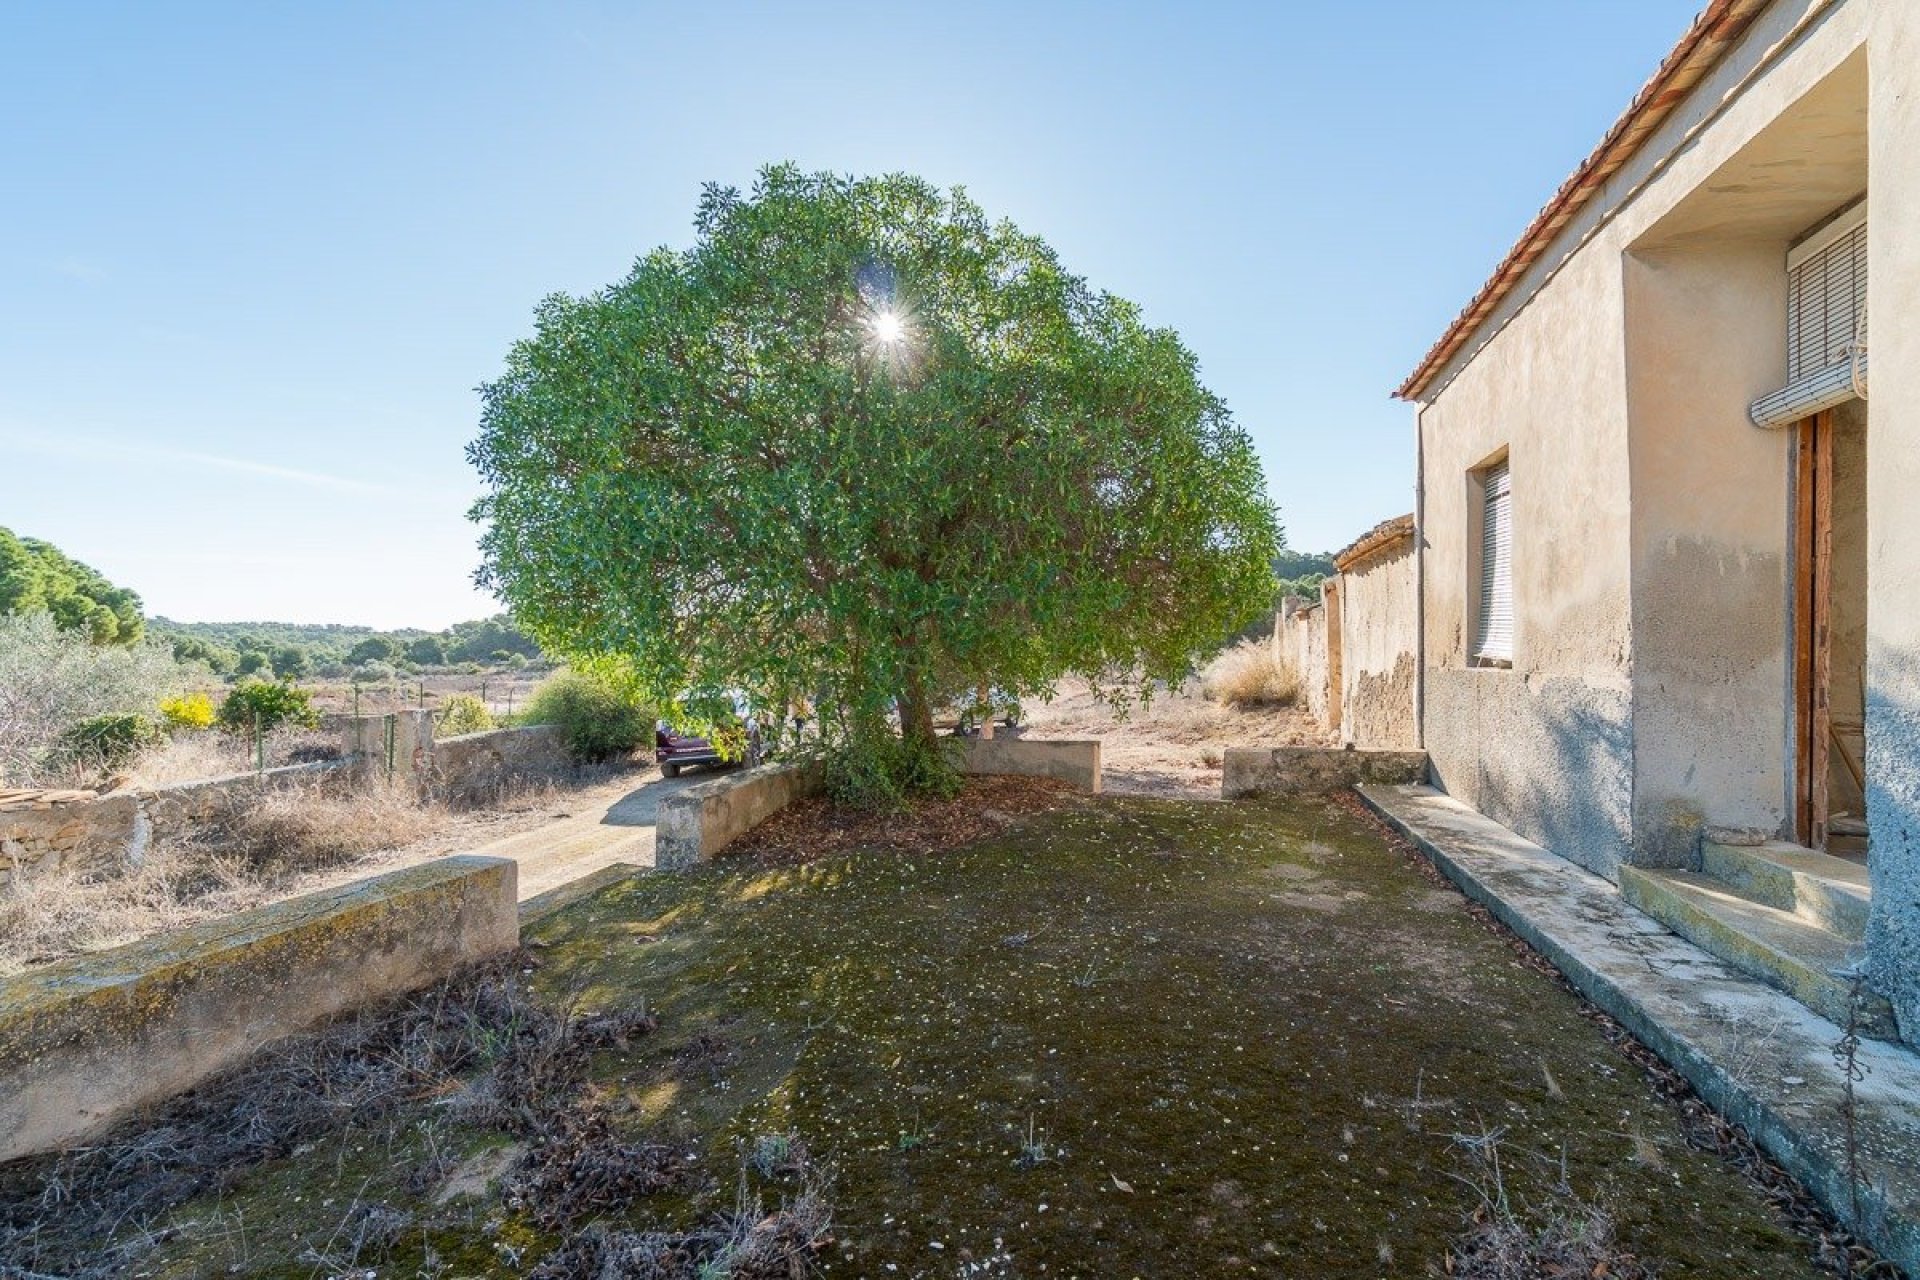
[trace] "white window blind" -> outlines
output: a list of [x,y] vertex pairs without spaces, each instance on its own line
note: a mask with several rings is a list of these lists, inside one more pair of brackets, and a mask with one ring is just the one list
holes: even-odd
[[1848,361],[1867,302],[1867,233],[1864,219],[1850,224],[1838,223],[1830,240],[1823,234],[1807,245],[1804,257],[1797,254],[1789,266],[1788,349],[1788,378],[1791,383]]
[[1836,217],[1789,252],[1787,263],[1788,297],[1786,324],[1788,383],[1749,405],[1749,416],[1756,425],[1769,428],[1790,426],[1812,414],[1866,394],[1867,362],[1865,323],[1868,281],[1867,230],[1864,201]]
[[1482,473],[1483,496],[1480,599],[1475,658],[1511,661],[1513,653],[1512,528],[1512,499],[1509,466],[1504,462]]

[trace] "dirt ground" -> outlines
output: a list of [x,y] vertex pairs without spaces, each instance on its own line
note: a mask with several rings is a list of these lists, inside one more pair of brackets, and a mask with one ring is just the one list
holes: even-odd
[[1104,785],[1109,793],[1184,798],[1220,798],[1221,756],[1227,747],[1332,745],[1330,737],[1303,708],[1290,706],[1236,709],[1203,698],[1196,679],[1121,718],[1096,699],[1081,681],[1064,682],[1052,703],[1026,706],[1024,735],[1039,738],[1100,737]]
[[[1227,804],[1107,796],[1024,818],[982,842],[933,854],[856,850],[793,866],[730,858],[688,875],[630,877],[532,927],[523,979],[541,1005],[648,1031],[594,1042],[575,1110],[544,1108],[556,1121],[500,1120],[499,1098],[524,1095],[526,1054],[463,1050],[463,1083],[427,1076],[395,1098],[218,1169],[179,1173],[193,1102],[83,1154],[0,1172],[0,1266],[71,1275],[63,1248],[127,1244],[144,1276],[785,1276],[976,1277],[1451,1276],[1489,1222],[1524,1244],[1540,1233],[1593,1237],[1609,1265],[1570,1274],[1792,1280],[1818,1274],[1754,1185],[1688,1141],[1681,1119],[1558,984],[1532,967],[1361,819],[1334,803]],[[104,1177],[165,1187],[90,1236],[87,1197],[49,1198],[48,1188],[85,1185],[86,1160]],[[769,1213],[802,1269],[736,1269],[717,1248]],[[776,1211],[807,1206],[803,1229]]]

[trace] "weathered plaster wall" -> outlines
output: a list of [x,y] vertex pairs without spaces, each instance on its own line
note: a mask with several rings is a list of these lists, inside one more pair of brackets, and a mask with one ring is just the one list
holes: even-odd
[[1904,1038],[1920,1045],[1920,499],[1920,285],[1920,11],[1902,2],[1877,6],[1870,55],[1869,334],[1873,368],[1868,428],[1869,508],[1867,679],[1868,816],[1872,845],[1869,862],[1873,893],[1868,935],[1869,965],[1874,984],[1893,1001]]
[[1702,825],[1758,828],[1790,835],[1793,758],[1785,693],[1791,686],[1792,512],[1793,433],[1757,430],[1746,415],[1750,401],[1785,382],[1786,238],[1782,236],[1634,251],[1624,256],[1632,548],[1634,861],[1642,866],[1693,866]]
[[1276,630],[1279,661],[1293,669],[1299,679],[1301,704],[1323,725],[1327,723],[1329,708],[1329,678],[1326,610],[1317,602],[1297,608],[1283,617]]
[[1341,741],[1361,748],[1412,749],[1419,742],[1414,710],[1417,586],[1413,541],[1409,538],[1341,573],[1342,677],[1343,685]]
[[[1569,264],[1560,284],[1523,313],[1421,415],[1426,745],[1437,784],[1514,830],[1604,875],[1624,853],[1631,802],[1629,531],[1622,286],[1618,263],[1583,255]],[[1512,670],[1468,666],[1478,603],[1479,485],[1473,473],[1505,450],[1512,478],[1514,653]]]
[[[1684,861],[1698,813],[1723,822],[1738,813],[1777,826],[1788,796],[1786,644],[1787,504],[1785,444],[1740,423],[1747,399],[1777,385],[1784,366],[1784,253],[1788,240],[1859,192],[1864,176],[1862,46],[1869,24],[1910,26],[1920,12],[1877,0],[1775,3],[1563,232],[1427,392],[1419,417],[1425,740],[1439,781],[1514,830],[1606,874],[1623,857]],[[1515,657],[1512,672],[1470,670],[1466,662],[1477,573],[1477,511],[1469,472],[1507,448],[1514,488]],[[1706,280],[1707,256],[1718,254],[1722,278]],[[1635,313],[1653,322],[1629,337]],[[1891,82],[1875,78],[1875,103]],[[1876,188],[1888,174],[1876,157]]]

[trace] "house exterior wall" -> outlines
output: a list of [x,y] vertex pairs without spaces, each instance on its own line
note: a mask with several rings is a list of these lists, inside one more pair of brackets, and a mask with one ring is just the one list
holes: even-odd
[[1417,583],[1412,539],[1408,538],[1340,573],[1343,696],[1340,741],[1362,749],[1410,750],[1419,744],[1414,714]]
[[[1914,108],[1886,100],[1913,73],[1912,29],[1920,10],[1885,0],[1783,0],[1770,8],[1568,226],[1423,394],[1419,414],[1423,736],[1438,784],[1518,832],[1609,877],[1623,860],[1686,865],[1701,822],[1780,828],[1790,814],[1791,442],[1745,422],[1745,404],[1784,381],[1784,257],[1790,239],[1865,186],[1864,160],[1779,131],[1789,114],[1810,131],[1845,128],[1847,104],[1866,92],[1855,67],[1867,38],[1891,50],[1896,26],[1909,60],[1886,77],[1874,55],[1873,119]],[[1505,449],[1513,480],[1515,651],[1511,670],[1468,665],[1477,571],[1477,499],[1469,473]],[[1874,139],[1873,315],[1896,312],[1882,258],[1896,251],[1878,204],[1920,201],[1910,158],[1883,164],[1884,138]],[[1898,805],[1920,817],[1920,770]],[[1874,326],[1876,372],[1895,362]],[[1920,626],[1898,641],[1920,659]]]
[[[1572,260],[1556,286],[1513,320],[1419,417],[1425,685],[1424,739],[1437,785],[1536,842],[1600,872],[1610,872],[1629,839],[1631,794],[1629,527],[1621,278],[1616,264],[1590,253]],[[1505,450],[1512,480],[1514,656],[1511,668],[1471,667],[1479,568],[1479,490],[1472,473]]]
[[1876,7],[1870,45],[1869,336],[1874,367],[1868,418],[1867,806],[1872,842],[1869,864],[1873,893],[1868,935],[1869,973],[1875,985],[1893,1001],[1904,1038],[1920,1044],[1920,500],[1920,318],[1920,13],[1908,4],[1890,0]]

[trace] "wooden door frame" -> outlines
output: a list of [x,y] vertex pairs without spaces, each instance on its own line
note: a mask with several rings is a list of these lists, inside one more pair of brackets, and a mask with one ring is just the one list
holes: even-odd
[[1795,834],[1808,848],[1825,849],[1830,813],[1828,790],[1831,761],[1831,680],[1833,424],[1831,411],[1823,411],[1801,421],[1795,428],[1795,569],[1794,642]]

